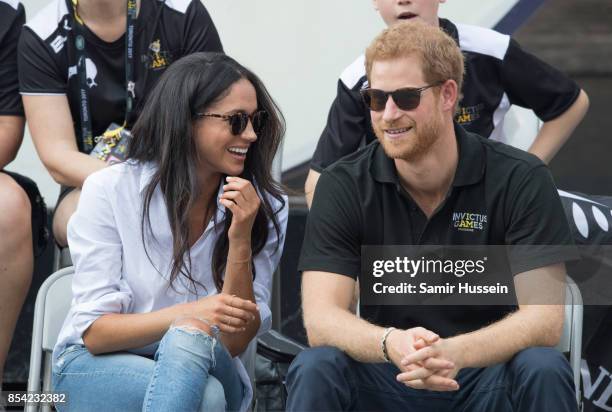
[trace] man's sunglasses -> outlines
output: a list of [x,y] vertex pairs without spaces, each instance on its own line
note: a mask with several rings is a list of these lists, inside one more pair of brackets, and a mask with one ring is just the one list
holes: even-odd
[[411,110],[415,109],[419,106],[422,92],[430,88],[439,86],[445,82],[437,82],[437,83],[419,88],[401,88],[394,91],[388,92],[382,90],[369,88],[360,91],[363,100],[367,107],[372,111],[380,112],[385,109],[389,96],[391,96],[396,105],[402,110]]
[[250,115],[243,112],[239,112],[227,115],[212,113],[196,113],[196,117],[213,117],[222,119],[228,122],[231,128],[231,133],[236,136],[241,135],[247,127],[249,120],[251,121],[255,133],[258,134],[262,131],[266,123],[267,117],[267,112],[263,110],[259,110]]

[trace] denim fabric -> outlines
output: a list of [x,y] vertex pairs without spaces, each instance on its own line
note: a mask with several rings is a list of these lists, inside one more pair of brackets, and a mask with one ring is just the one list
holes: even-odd
[[67,393],[67,403],[55,405],[59,411],[107,410],[112,411],[213,411],[238,410],[242,400],[244,388],[232,358],[221,342],[203,332],[183,327],[171,327],[163,338],[153,359],[125,352],[93,355],[82,345],[70,345],[58,356],[53,366],[52,380],[54,392]]
[[541,412],[545,411],[572,412],[577,411],[572,374],[567,361],[560,352],[550,348],[532,348],[521,351],[506,363],[484,368],[467,368],[460,371],[456,378],[460,386],[459,390],[452,393],[410,389],[395,379],[399,371],[394,364],[374,363],[366,364],[354,360],[336,348],[328,347],[317,347],[301,352],[291,365],[287,379],[289,394],[286,411],[411,411],[444,412],[464,411],[477,412]]

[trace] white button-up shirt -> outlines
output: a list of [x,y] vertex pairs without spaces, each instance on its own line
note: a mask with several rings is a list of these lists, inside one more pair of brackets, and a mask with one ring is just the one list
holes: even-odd
[[[196,288],[181,276],[177,277],[172,288],[168,282],[172,259],[172,236],[163,196],[158,186],[155,190],[150,205],[151,234],[145,229],[148,258],[145,252],[141,231],[142,207],[145,190],[156,169],[154,165],[131,161],[103,169],[89,176],[84,183],[77,210],[68,222],[68,241],[75,270],[72,286],[73,298],[71,308],[64,322],[54,350],[54,358],[70,344],[83,344],[82,335],[97,318],[107,313],[146,313],[218,293],[212,275],[211,264],[214,245],[223,225],[225,207],[218,202],[216,217],[212,219],[202,235],[190,249],[192,277],[203,285]],[[271,196],[267,195],[280,224],[281,240],[277,243],[277,235],[271,221],[269,225],[269,235],[265,246],[254,258],[255,278],[253,282],[254,295],[260,312],[261,324],[258,334],[264,333],[271,328],[270,300],[273,274],[281,258],[288,215],[288,202],[285,196],[285,206]],[[248,405],[253,393],[246,370],[239,358],[234,358],[236,365],[247,391],[242,406]],[[154,354],[159,341],[148,346],[130,351],[139,354]]]

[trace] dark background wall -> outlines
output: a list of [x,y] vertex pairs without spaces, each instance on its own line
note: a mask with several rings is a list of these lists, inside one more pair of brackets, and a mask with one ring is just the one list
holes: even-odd
[[578,83],[589,95],[591,105],[586,117],[570,139],[553,160],[550,166],[559,188],[594,194],[612,195],[612,2],[605,0],[547,0],[536,12],[514,35],[524,48],[566,73]]

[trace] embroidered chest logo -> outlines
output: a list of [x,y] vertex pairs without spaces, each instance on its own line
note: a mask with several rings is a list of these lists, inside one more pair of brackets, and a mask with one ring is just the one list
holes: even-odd
[[453,212],[452,219],[453,227],[460,231],[469,231],[467,232],[481,231],[484,229],[487,222],[487,215],[483,214],[464,212]]
[[171,62],[170,55],[168,51],[162,51],[160,39],[158,39],[149,44],[149,52],[147,56],[143,56],[146,66],[151,69],[159,69],[167,67]]
[[469,124],[477,120],[481,117],[481,112],[485,105],[481,103],[475,106],[459,107],[458,111],[455,117],[456,122],[462,125],[465,124]]

